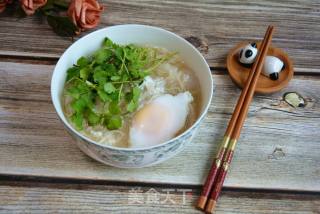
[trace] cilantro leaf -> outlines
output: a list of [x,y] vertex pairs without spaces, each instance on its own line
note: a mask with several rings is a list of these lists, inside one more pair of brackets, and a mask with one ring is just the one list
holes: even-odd
[[137,109],[138,105],[138,103],[132,100],[128,103],[127,107],[127,111],[132,112],[133,112]]
[[77,79],[73,79],[73,80],[68,86],[66,90],[67,94],[71,96],[76,99],[79,99],[80,95],[87,93],[91,90],[90,89],[87,85],[88,84],[83,83],[81,80]]
[[135,102],[137,102],[139,99],[141,93],[141,89],[138,87],[134,87],[132,91],[133,95],[132,100]]
[[111,78],[112,81],[117,81],[121,79],[121,77],[117,75],[113,76]]
[[118,58],[122,60],[123,59],[124,49],[122,47],[118,46],[115,48],[115,54]]
[[80,57],[77,61],[77,65],[80,67],[84,67],[89,64],[89,60],[85,57],[81,56],[83,57]]
[[89,109],[93,109],[93,104],[92,100],[91,95],[90,93],[85,93],[87,94],[82,94],[79,98],[74,100],[71,104],[72,109],[76,112],[79,113],[83,113],[84,111],[85,110],[89,108]]
[[111,57],[112,53],[113,52],[108,49],[101,49],[97,51],[95,55],[95,59],[96,63],[101,64],[105,62],[105,61]]
[[113,47],[114,44],[111,39],[110,39],[106,37],[104,40],[103,45],[106,47],[111,47],[109,48]]
[[72,67],[68,69],[67,72],[67,76],[66,81],[68,81],[73,78],[75,77],[79,77],[80,73],[80,71],[78,67]]
[[84,99],[80,99],[80,98],[78,99],[73,102],[72,102],[71,106],[73,110],[77,113],[82,113],[83,111],[87,106],[86,100]]
[[89,76],[90,70],[88,67],[85,67],[81,69],[80,72],[80,78],[84,80],[87,80]]
[[94,82],[95,82],[102,85],[107,82],[108,77],[107,72],[102,69],[101,66],[97,66],[94,70],[93,78]]
[[83,129],[83,115],[80,113],[75,113],[71,116],[70,120],[73,121],[71,122],[75,124],[76,129],[81,130]]
[[81,94],[80,90],[76,87],[69,87],[71,88],[67,89],[67,94],[68,94],[72,97],[76,99],[80,99],[79,98]]
[[104,90],[98,89],[97,91],[98,95],[103,102],[111,101],[111,99],[108,95]]
[[114,115],[112,116],[106,120],[106,125],[109,130],[113,130],[118,129],[122,127],[122,121],[123,123],[121,116],[117,115]]
[[121,113],[121,110],[119,106],[118,102],[113,101],[113,103],[112,101],[109,105],[109,112],[112,114],[116,115]]
[[97,125],[100,121],[101,120],[100,116],[93,112],[94,111],[89,110],[87,115],[88,123],[89,125],[94,126],[92,125]]
[[119,91],[114,91],[116,92],[111,93],[109,96],[111,100],[116,102],[117,100],[118,102],[119,95]]
[[104,85],[104,91],[108,93],[109,94],[110,94],[116,91],[116,89],[112,83],[110,82],[106,83]]
[[113,64],[105,64],[101,65],[102,68],[106,73],[108,77],[111,76],[116,75],[118,74],[117,69]]

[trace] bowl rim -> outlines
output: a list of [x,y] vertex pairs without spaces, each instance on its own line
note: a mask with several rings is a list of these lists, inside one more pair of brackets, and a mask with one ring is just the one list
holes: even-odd
[[[51,99],[55,110],[59,118],[62,122],[65,127],[66,128],[78,137],[85,141],[100,147],[106,148],[111,150],[124,151],[141,151],[148,150],[164,146],[184,137],[186,135],[191,131],[198,126],[207,113],[211,103],[213,94],[213,79],[211,73],[210,67],[201,53],[191,44],[187,40],[176,34],[162,28],[148,25],[134,24],[119,24],[121,25],[116,25],[103,28],[92,32],[82,37],[68,47],[63,53],[56,64],[52,74],[50,92],[51,90]],[[56,103],[54,100],[54,94],[53,89],[54,77],[57,72],[58,65],[64,57],[65,54],[77,43],[86,38],[91,37],[95,34],[97,34],[100,32],[112,29],[113,28],[117,28],[119,27],[141,27],[163,32],[169,34],[179,40],[183,41],[183,43],[191,48],[195,52],[200,56],[200,60],[207,66],[207,70],[210,74],[209,83],[210,81],[209,90],[210,90],[209,95],[208,101],[205,105],[203,112],[199,115],[196,121],[187,129],[183,132],[177,136],[169,140],[162,143],[150,146],[145,147],[131,148],[117,147],[109,145],[99,143],[85,136],[76,130],[74,128],[67,120],[64,114],[65,120],[62,118],[57,109]],[[60,104],[61,102],[60,98],[59,100]]]

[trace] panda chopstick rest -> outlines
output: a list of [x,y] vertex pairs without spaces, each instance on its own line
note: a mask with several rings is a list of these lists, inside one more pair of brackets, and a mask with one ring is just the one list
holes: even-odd
[[251,65],[253,64],[258,53],[258,51],[256,43],[252,43],[245,46],[245,47],[240,50],[239,55],[239,60],[242,64],[246,66]]
[[[265,63],[264,62],[262,73],[266,76],[273,80],[278,80],[279,78],[279,74],[284,67],[284,63],[278,58],[274,56],[266,56]],[[242,48],[239,53],[239,60],[244,66],[249,67],[255,62],[255,59],[258,53],[258,51],[256,43],[251,43]]]
[[279,58],[272,56],[266,56],[266,58],[263,67],[263,74],[273,80],[278,80],[279,78],[279,74],[284,68],[284,64]]
[[[289,82],[293,76],[293,66],[292,62],[287,54],[282,50],[276,47],[270,46],[265,59],[262,70],[262,74],[259,78],[257,86],[255,91],[261,93],[271,93],[280,90],[286,86]],[[260,42],[247,42],[245,43],[240,43],[230,51],[227,57],[227,66],[229,74],[232,80],[241,88],[244,84],[253,64],[254,64],[259,51],[260,46]]]

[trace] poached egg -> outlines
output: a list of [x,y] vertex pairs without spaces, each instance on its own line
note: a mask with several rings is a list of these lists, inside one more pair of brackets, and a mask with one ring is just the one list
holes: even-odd
[[194,100],[190,92],[186,91],[187,92],[180,93],[174,96],[169,94],[162,95],[155,98],[150,102],[146,104],[141,108],[137,112],[134,116],[132,122],[129,133],[129,138],[130,146],[134,148],[151,146],[159,144],[169,140],[175,136],[185,125],[189,111],[189,104]]

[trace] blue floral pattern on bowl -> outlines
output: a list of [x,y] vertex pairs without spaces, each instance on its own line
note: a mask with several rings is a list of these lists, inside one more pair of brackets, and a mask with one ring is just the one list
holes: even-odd
[[105,147],[101,145],[97,144],[93,144],[77,136],[70,130],[66,127],[68,131],[73,137],[79,148],[86,154],[96,160],[105,164],[122,168],[138,168],[158,164],[174,156],[184,148],[186,144],[190,142],[198,128],[198,124],[181,136],[168,142],[158,146],[149,149],[129,150],[122,150],[115,148],[109,147]]

